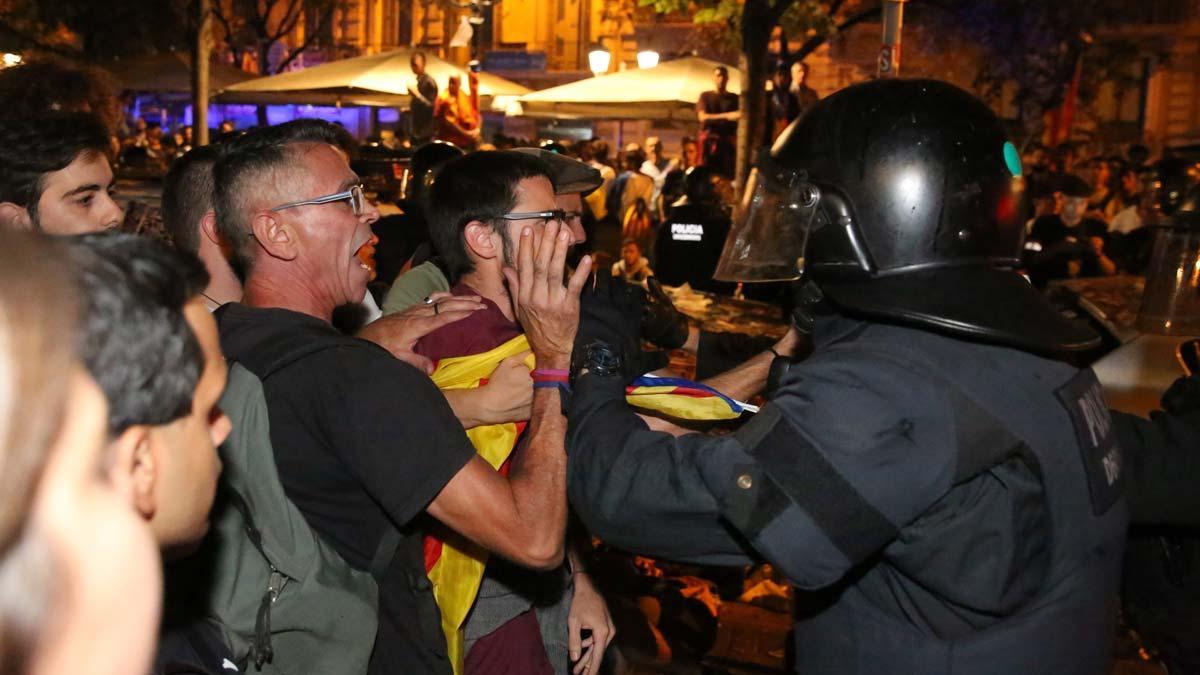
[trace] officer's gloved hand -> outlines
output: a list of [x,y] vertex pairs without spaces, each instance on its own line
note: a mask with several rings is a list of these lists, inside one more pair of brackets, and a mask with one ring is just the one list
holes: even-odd
[[1163,409],[1170,414],[1178,416],[1193,416],[1200,417],[1200,376],[1193,375],[1186,377],[1182,377],[1176,380],[1163,395],[1162,400]]
[[[808,340],[812,334],[818,309],[824,298],[819,288],[811,281],[801,279],[789,284],[790,324],[798,332],[802,340]],[[764,394],[769,400],[777,392],[783,378],[793,365],[800,360],[793,355],[780,355],[773,360],[769,370]]]
[[818,306],[823,302],[824,298],[823,294],[817,285],[811,281],[803,278],[789,284],[790,314],[791,324],[803,335],[811,335],[813,330]]
[[580,321],[574,348],[575,352],[582,354],[587,346],[594,342],[604,343],[621,357],[621,373],[627,384],[640,375],[666,366],[667,356],[661,352],[647,352],[641,349],[641,330],[645,293],[642,288],[613,278],[607,270],[601,270],[596,274],[594,283],[585,286],[580,298]]
[[647,341],[663,349],[678,349],[686,343],[688,337],[689,325],[687,317],[678,311],[656,277],[651,276],[646,280],[647,290],[641,325],[641,336]]

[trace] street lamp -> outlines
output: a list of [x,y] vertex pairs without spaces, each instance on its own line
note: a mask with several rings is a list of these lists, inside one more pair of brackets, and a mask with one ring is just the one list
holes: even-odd
[[612,54],[601,45],[597,44],[592,47],[588,54],[589,68],[596,77],[607,72],[611,64]]
[[18,65],[22,63],[23,59],[19,54],[13,53],[4,53],[0,58],[3,62],[1,67],[5,68]]
[[658,65],[660,56],[658,52],[651,50],[644,50],[637,53],[636,57],[639,68],[644,69],[654,68]]

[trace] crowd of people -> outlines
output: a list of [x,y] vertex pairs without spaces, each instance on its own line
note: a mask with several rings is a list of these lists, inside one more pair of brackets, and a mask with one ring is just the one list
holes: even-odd
[[[992,220],[997,210],[955,205],[964,244],[939,249],[940,213],[927,208],[907,247],[888,244],[886,220],[826,229],[809,255],[816,283],[803,283],[785,336],[740,345],[696,329],[655,289],[656,281],[707,287],[732,224],[721,169],[701,163],[712,135],[684,143],[682,157],[670,158],[656,139],[625,147],[612,164],[604,141],[476,152],[437,139],[416,150],[401,215],[383,218],[349,164],[357,143],[337,124],[305,119],[250,130],[178,155],[163,182],[163,240],[118,231],[123,212],[113,199],[112,129],[91,91],[54,91],[0,116],[0,515],[0,671],[7,673],[517,673],[598,675],[615,634],[612,606],[593,578],[593,535],[627,549],[707,564],[745,566],[764,555],[801,588],[839,590],[797,610],[798,662],[816,672],[869,672],[885,661],[908,673],[955,660],[967,672],[1014,672],[1050,662],[1061,672],[1100,673],[1107,659],[1127,509],[1121,489],[1143,477],[1126,469],[1094,375],[1043,355],[1094,345],[1095,335],[1054,312],[1010,270],[979,262],[972,237],[1004,227],[994,257],[1014,255],[1024,232]],[[985,181],[996,207],[1015,173],[1002,173],[1000,121],[965,92],[935,82],[939,99],[916,100],[906,82],[855,87],[817,104],[788,147],[833,182],[867,210],[890,173],[824,165],[829,144],[870,155],[863,111],[888,101],[887,114],[989,161],[984,172],[947,178],[946,191]],[[771,388],[771,402],[733,435],[690,434],[692,424],[739,418],[750,399]],[[667,349],[692,350],[704,381],[664,380]],[[1097,212],[1135,201],[1100,172],[1086,197]],[[1054,210],[1065,228],[1080,227],[1071,186],[1054,177]],[[1020,317],[979,310],[976,284],[1022,309]],[[451,133],[474,139],[464,108],[452,103]],[[832,119],[848,119],[837,138],[817,135]],[[21,75],[20,66],[0,73],[0,93]],[[787,242],[759,241],[747,256],[780,247]],[[852,256],[862,232],[874,250]],[[395,261],[382,284],[377,258]]]
[[[348,333],[331,326],[336,309],[369,303],[379,214],[347,162],[357,146],[341,126],[310,119],[250,130],[180,154],[163,181],[161,238],[121,233],[122,211],[113,199],[112,130],[85,92],[64,91],[27,113],[0,116],[0,214],[5,358],[3,400],[5,503],[0,631],[5,672],[229,672],[251,664],[314,668],[310,672],[596,673],[614,633],[610,612],[589,577],[590,537],[566,534],[564,386],[580,318],[580,293],[595,264],[593,256],[568,254],[584,248],[583,198],[604,184],[602,143],[590,144],[587,163],[547,149],[447,154],[416,200],[427,242],[428,278],[415,266],[397,281],[383,309]],[[653,145],[653,159],[630,147],[619,181],[642,169],[667,173],[678,169]],[[665,309],[657,333],[674,347],[694,337],[681,316]],[[734,395],[749,396],[765,382],[765,366],[758,363],[728,383]],[[473,376],[446,366],[502,350]],[[413,302],[391,299],[417,285]],[[788,353],[792,336],[774,347]]]
[[1142,145],[1131,146],[1126,156],[1094,156],[1085,160],[1079,157],[1081,149],[1068,142],[1051,149],[1033,143],[1024,153],[1027,230],[1026,253],[1023,263],[1036,286],[1043,287],[1052,280],[1107,276],[1122,273],[1140,274],[1145,271],[1151,244],[1149,225],[1153,225],[1155,217],[1154,190],[1155,163],[1149,162],[1149,151]]

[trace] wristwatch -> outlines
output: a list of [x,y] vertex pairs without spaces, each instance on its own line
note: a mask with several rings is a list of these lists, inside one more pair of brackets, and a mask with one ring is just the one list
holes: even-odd
[[600,340],[595,340],[585,345],[583,349],[575,352],[576,358],[571,371],[575,377],[584,370],[602,377],[609,377],[621,374],[622,360],[619,350]]

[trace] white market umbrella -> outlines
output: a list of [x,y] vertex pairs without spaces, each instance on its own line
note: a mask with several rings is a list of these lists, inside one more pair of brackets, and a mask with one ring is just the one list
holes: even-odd
[[[228,102],[280,104],[284,103],[368,105],[407,107],[409,103],[408,87],[416,82],[410,66],[412,49],[404,48],[394,51],[334,61],[311,67],[232,85],[219,92],[218,100]],[[489,73],[479,73],[479,90],[482,106],[486,107],[497,97],[515,97],[531,92],[527,88]],[[459,75],[465,91],[468,84],[466,70],[428,53],[426,57],[426,70],[437,83],[440,91],[445,91],[450,75]]]
[[713,89],[713,70],[724,65],[729,71],[729,91],[736,94],[740,92],[741,71],[725,64],[698,57],[686,57],[661,63],[653,68],[628,70],[586,79],[520,96],[508,110],[508,114],[540,118],[573,119],[695,120],[695,106],[700,94]]

